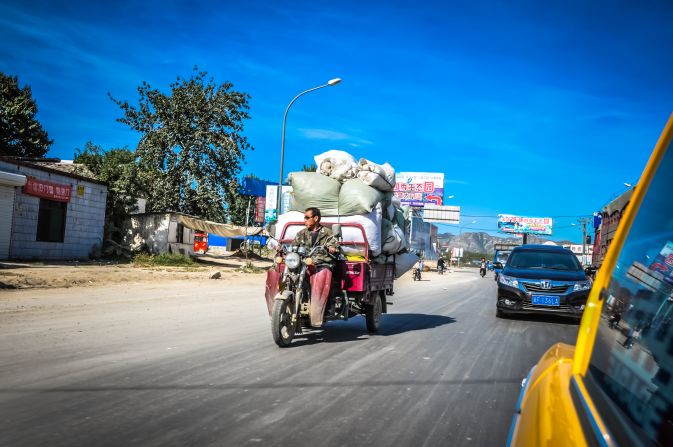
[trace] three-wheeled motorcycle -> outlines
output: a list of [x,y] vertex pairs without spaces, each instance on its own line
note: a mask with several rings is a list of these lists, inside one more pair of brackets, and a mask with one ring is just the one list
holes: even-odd
[[296,334],[300,334],[306,329],[322,327],[327,320],[348,320],[351,316],[364,315],[368,332],[379,331],[381,314],[387,312],[387,297],[394,294],[393,286],[395,275],[394,257],[390,256],[390,263],[372,263],[369,256],[369,244],[363,226],[353,223],[335,224],[326,219],[321,224],[332,228],[335,237],[340,239],[341,253],[336,257],[332,271],[315,265],[313,258],[318,251],[327,252],[326,247],[316,246],[307,251],[292,244],[295,236],[304,226],[304,222],[290,222],[281,230],[274,265],[267,273],[265,297],[270,317],[273,340],[281,347],[289,346]]

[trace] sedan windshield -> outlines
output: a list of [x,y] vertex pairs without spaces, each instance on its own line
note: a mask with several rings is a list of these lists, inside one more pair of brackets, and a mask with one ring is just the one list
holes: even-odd
[[513,268],[538,268],[545,269],[566,270],[570,271],[581,270],[581,266],[575,256],[569,253],[549,252],[548,251],[520,251],[512,253],[507,261],[509,266]]

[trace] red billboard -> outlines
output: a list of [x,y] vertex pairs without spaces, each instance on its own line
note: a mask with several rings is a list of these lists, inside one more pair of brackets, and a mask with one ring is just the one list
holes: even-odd
[[264,223],[265,221],[265,212],[266,198],[261,196],[260,196],[256,198],[255,222],[258,223]]
[[62,202],[70,202],[72,190],[72,185],[59,184],[38,179],[28,176],[27,181],[22,190],[24,194],[26,194],[51,200]]

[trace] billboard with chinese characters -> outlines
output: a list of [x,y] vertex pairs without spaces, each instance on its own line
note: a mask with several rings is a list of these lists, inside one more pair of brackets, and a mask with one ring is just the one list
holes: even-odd
[[552,235],[552,218],[547,218],[527,217],[511,215],[499,214],[498,217],[498,231],[502,233],[515,234],[551,235]]
[[255,223],[265,223],[265,211],[266,197],[258,196],[255,202]]
[[394,190],[394,195],[400,199],[402,206],[423,207],[426,203],[438,205],[443,205],[444,185],[444,173],[414,172],[398,172],[396,175],[396,184]]
[[[265,213],[265,222],[275,221],[277,220],[276,211],[278,185],[267,185],[266,188]],[[282,214],[290,210],[290,204],[292,187],[283,185],[282,189],[281,210],[280,210]]]

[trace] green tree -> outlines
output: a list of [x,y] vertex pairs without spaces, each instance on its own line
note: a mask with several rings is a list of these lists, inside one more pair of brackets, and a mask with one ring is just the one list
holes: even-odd
[[313,163],[306,165],[307,164],[302,165],[302,169],[300,169],[304,172],[315,172],[317,171],[317,167],[315,163]]
[[148,189],[148,211],[177,211],[199,216],[215,221],[224,221],[226,213],[225,202],[232,197],[241,163],[244,159],[244,151],[252,148],[243,135],[244,120],[249,119],[249,94],[235,91],[230,81],[216,86],[212,78],[206,78],[207,74],[195,67],[189,79],[179,77],[170,87],[170,94],[165,94],[144,82],[138,87],[139,101],[137,106],[109,97],[123,110],[123,117],[117,120],[142,134],[135,154],[152,187]]
[[0,71],[0,155],[26,157],[44,157],[53,141],[49,139],[48,135],[36,118],[37,106],[34,100],[29,86],[19,88],[18,77],[14,76],[8,76]]
[[111,249],[120,248],[122,240],[121,228],[127,215],[137,209],[136,205],[137,199],[142,197],[146,194],[141,185],[147,184],[147,174],[142,172],[136,162],[134,153],[127,149],[113,149],[106,151],[91,142],[87,142],[82,150],[76,149],[74,162],[83,165],[99,180],[105,182],[108,186],[108,192],[106,204],[105,252],[110,253]]

